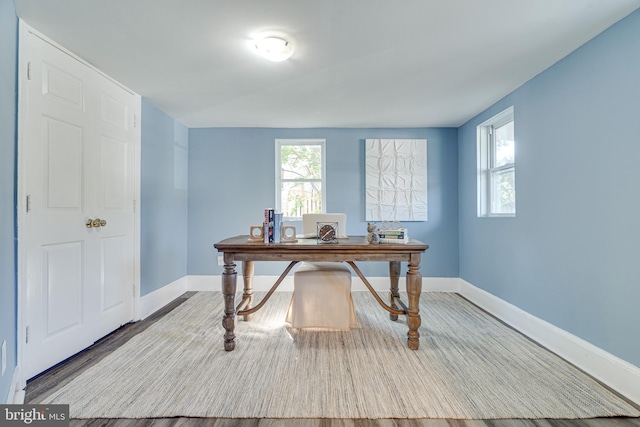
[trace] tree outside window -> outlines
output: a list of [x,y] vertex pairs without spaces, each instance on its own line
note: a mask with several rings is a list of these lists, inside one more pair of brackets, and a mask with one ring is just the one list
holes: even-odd
[[285,218],[292,219],[301,218],[304,213],[325,213],[324,175],[325,167],[325,140],[276,140],[276,197],[276,209],[281,212]]

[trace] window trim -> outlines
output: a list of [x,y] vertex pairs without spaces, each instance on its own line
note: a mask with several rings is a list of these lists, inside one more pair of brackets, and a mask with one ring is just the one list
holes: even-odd
[[495,162],[495,148],[494,129],[498,128],[510,122],[515,122],[514,107],[511,106],[477,126],[477,217],[515,217],[517,211],[512,213],[498,213],[492,212],[492,203],[491,178],[494,174],[507,170],[512,170],[515,177],[515,158],[513,162],[496,167],[492,166]]
[[[282,212],[281,195],[282,182],[320,182],[322,190],[321,202],[322,206],[321,213],[326,213],[326,154],[326,139],[322,138],[303,139],[294,138],[290,139],[275,139],[275,146],[275,208],[277,212]],[[281,147],[285,145],[319,145],[321,148],[321,179],[301,179],[297,180],[289,179],[282,180],[282,170]],[[290,221],[300,221],[302,217],[287,217],[283,216],[283,220]]]

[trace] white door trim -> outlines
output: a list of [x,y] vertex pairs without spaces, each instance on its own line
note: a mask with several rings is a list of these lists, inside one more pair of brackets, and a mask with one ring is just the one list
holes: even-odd
[[[134,140],[134,195],[136,202],[134,217],[134,259],[133,312],[134,320],[139,320],[140,302],[140,208],[140,165],[141,143],[141,97],[137,94],[94,67],[90,64],[72,53],[29,26],[19,19],[18,114],[18,135],[17,206],[18,246],[17,255],[18,259],[17,274],[18,287],[17,296],[18,300],[17,309],[17,356],[18,372],[25,372],[19,367],[25,364],[26,323],[27,283],[26,265],[27,255],[27,247],[21,243],[25,241],[26,207],[27,198],[26,183],[26,166],[24,137],[25,139],[26,87],[28,65],[23,53],[23,48],[29,35],[36,36],[72,57],[135,96],[135,102],[134,113],[136,117],[136,122]],[[18,386],[23,390],[26,386],[26,379],[23,375],[19,375]]]

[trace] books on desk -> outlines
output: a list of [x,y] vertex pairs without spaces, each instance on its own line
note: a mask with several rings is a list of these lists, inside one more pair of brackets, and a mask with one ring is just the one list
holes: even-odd
[[264,243],[281,243],[281,230],[283,213],[276,213],[273,208],[266,208],[264,211],[264,220],[263,224],[264,230]]
[[399,229],[386,229],[378,230],[379,243],[403,244],[407,244],[409,241],[408,230],[405,228],[401,228]]

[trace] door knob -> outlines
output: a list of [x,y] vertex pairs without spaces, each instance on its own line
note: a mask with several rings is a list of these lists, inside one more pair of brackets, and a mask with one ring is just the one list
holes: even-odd
[[106,220],[97,218],[95,219],[88,219],[85,225],[86,225],[87,228],[97,228],[106,226],[107,224]]

